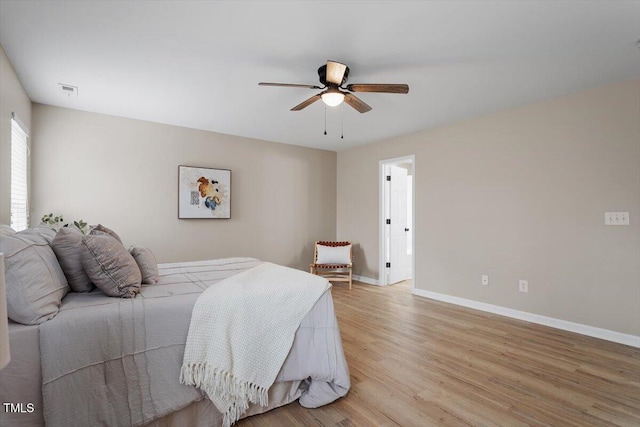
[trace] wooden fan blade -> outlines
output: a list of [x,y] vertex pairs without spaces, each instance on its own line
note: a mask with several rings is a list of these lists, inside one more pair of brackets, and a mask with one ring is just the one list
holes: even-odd
[[347,66],[344,64],[328,60],[326,68],[326,81],[330,83],[337,85],[341,85]]
[[314,89],[321,89],[323,88],[315,85],[295,84],[278,83],[274,83],[260,82],[259,85],[264,86],[268,86],[289,87],[296,87]]
[[367,104],[356,96],[349,93],[346,93],[344,97],[344,101],[349,105],[358,111],[358,112],[363,113],[370,111],[372,108]]
[[317,94],[309,98],[291,109],[291,111],[299,111],[305,108],[320,99],[321,99],[321,95]]
[[406,84],[350,84],[346,86],[347,90],[354,92],[369,92],[388,93],[407,94],[409,91],[409,86]]

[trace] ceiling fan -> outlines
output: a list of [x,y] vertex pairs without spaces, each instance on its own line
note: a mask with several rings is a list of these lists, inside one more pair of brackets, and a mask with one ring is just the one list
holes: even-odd
[[291,109],[291,111],[300,111],[320,99],[328,106],[337,106],[344,102],[359,112],[364,114],[373,108],[350,92],[367,92],[388,93],[407,94],[410,87],[406,84],[349,84],[345,86],[349,73],[349,67],[344,64],[334,61],[328,60],[326,65],[321,66],[318,70],[319,80],[324,86],[298,84],[272,83],[260,82],[259,85],[264,86],[298,87],[302,88],[318,89],[323,91],[309,98]]

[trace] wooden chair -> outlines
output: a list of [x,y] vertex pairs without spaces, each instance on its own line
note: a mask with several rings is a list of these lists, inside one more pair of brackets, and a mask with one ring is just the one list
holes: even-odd
[[349,283],[349,289],[352,290],[352,277],[353,251],[351,242],[345,241],[338,242],[332,241],[316,241],[314,251],[314,261],[310,266],[310,273],[324,277],[330,281],[343,281]]

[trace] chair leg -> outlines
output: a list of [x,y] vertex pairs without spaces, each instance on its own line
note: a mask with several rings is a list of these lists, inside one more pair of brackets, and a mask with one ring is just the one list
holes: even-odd
[[352,268],[349,268],[349,290],[353,289],[352,288]]

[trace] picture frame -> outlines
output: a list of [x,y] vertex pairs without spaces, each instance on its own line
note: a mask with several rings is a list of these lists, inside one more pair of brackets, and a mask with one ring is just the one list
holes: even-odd
[[231,170],[180,165],[178,169],[178,219],[231,219]]

